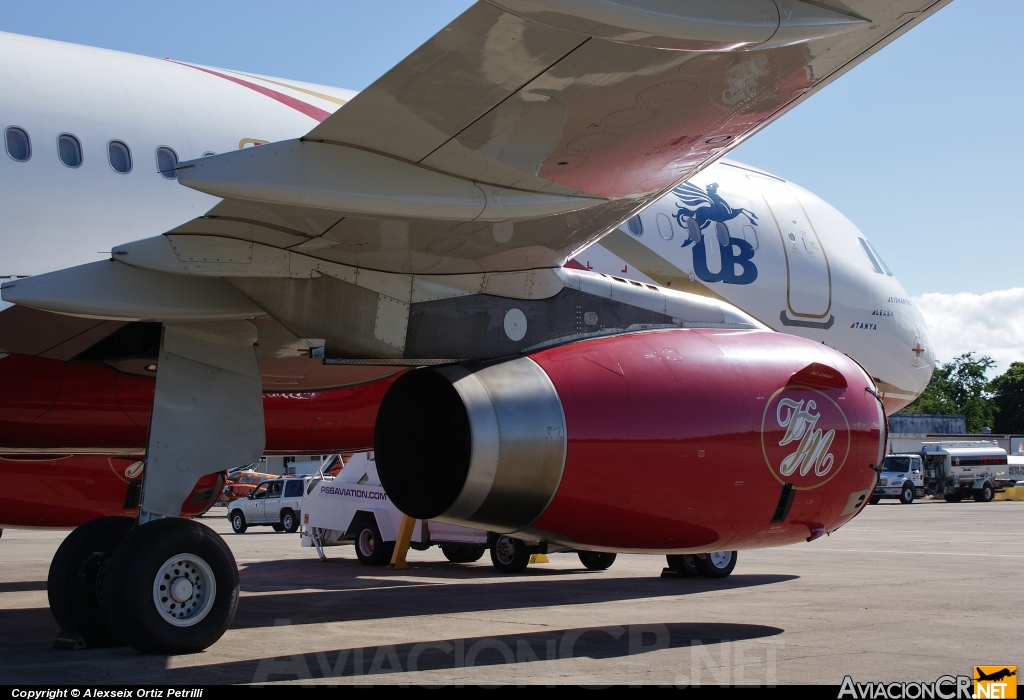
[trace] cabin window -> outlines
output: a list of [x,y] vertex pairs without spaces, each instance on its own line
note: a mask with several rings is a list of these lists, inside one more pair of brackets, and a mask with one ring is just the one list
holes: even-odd
[[672,240],[674,236],[674,230],[671,221],[667,215],[663,213],[659,213],[656,217],[656,222],[659,234],[666,241]]
[[80,142],[74,135],[64,133],[58,137],[58,154],[61,162],[66,166],[70,168],[76,168],[82,165],[83,159],[82,147]]
[[27,132],[20,128],[12,126],[6,129],[6,149],[9,156],[14,160],[20,162],[24,162],[29,160],[31,156],[31,144]]
[[159,147],[156,153],[158,170],[162,176],[168,179],[176,179],[177,175],[176,171],[178,164],[178,157],[175,151],[168,147]]
[[115,172],[125,174],[131,171],[132,167],[132,161],[130,149],[124,142],[113,140],[108,143],[108,160],[111,167]]
[[216,153],[211,151],[207,151],[202,154],[203,159],[204,158],[216,155]]

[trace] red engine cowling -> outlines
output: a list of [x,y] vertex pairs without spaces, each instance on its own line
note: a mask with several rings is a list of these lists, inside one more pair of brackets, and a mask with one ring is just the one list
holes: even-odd
[[382,483],[397,507],[410,515],[483,528],[579,549],[648,552],[703,552],[780,545],[817,537],[842,525],[862,509],[872,492],[885,444],[885,418],[872,380],[854,361],[826,346],[774,332],[703,329],[644,332],[569,344],[507,361],[416,370],[398,379],[382,401],[375,430],[376,463]]

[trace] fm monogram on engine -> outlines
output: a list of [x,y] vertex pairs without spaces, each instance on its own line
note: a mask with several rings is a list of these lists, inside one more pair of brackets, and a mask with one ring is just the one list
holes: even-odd
[[783,483],[793,483],[795,488],[808,489],[822,485],[836,474],[845,462],[850,442],[849,427],[844,413],[828,395],[810,388],[789,386],[777,391],[766,407],[761,430],[762,446],[767,463],[774,476]]
[[779,402],[776,412],[776,418],[779,426],[787,429],[785,434],[779,445],[784,446],[799,440],[798,449],[783,460],[779,470],[783,476],[789,476],[799,469],[800,476],[804,476],[813,468],[815,475],[821,477],[828,473],[834,463],[834,456],[828,451],[835,437],[834,428],[823,434],[822,429],[814,429],[821,415],[816,412],[816,402],[812,400],[803,401],[784,399]]

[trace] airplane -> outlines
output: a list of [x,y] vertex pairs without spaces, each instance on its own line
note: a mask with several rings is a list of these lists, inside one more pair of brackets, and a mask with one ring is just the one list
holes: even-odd
[[[389,497],[408,515],[476,526],[561,548],[682,554],[734,550],[722,566],[735,566],[735,550],[814,539],[844,524],[864,507],[886,444],[883,393],[862,366],[827,344],[780,333],[723,300],[653,283],[612,277],[562,265],[688,181],[769,122],[946,4],[922,0],[912,8],[875,0],[839,4],[751,0],[727,5],[681,3],[667,16],[646,2],[480,1],[359,95],[270,78],[7,36],[0,49],[14,122],[5,130],[8,235],[21,247],[1,296],[24,311],[26,338],[43,337],[70,315],[89,326],[42,351],[66,354],[119,330],[128,350],[139,324],[161,324],[157,359],[134,370],[156,374],[138,519],[90,521],[68,536],[55,557],[48,586],[55,617],[69,631],[116,638],[144,652],[181,653],[205,649],[226,631],[237,603],[238,570],[223,540],[179,512],[199,477],[258,459],[267,446],[264,406],[265,355],[295,365],[297,339],[318,371],[292,371],[300,386],[329,370],[400,373],[383,396],[373,428],[378,471]],[[828,323],[794,279],[780,322]],[[716,268],[702,213],[679,218],[710,276]],[[742,235],[715,227],[720,255],[747,254]],[[83,587],[83,567],[99,553],[99,594]],[[614,475],[627,454],[643,476],[624,486]],[[792,231],[809,254],[815,241],[796,216]],[[45,139],[28,131],[34,116],[44,123]],[[80,264],[90,249],[107,258]],[[778,190],[766,205],[786,207]]]
[[[776,329],[825,342],[858,359],[882,390],[887,414],[900,409],[926,386],[933,364],[923,320],[885,263],[859,230],[830,205],[804,189],[746,165],[722,159],[651,206],[568,262],[568,266],[722,298]],[[102,352],[118,338],[112,333],[63,364],[53,358],[16,354],[0,364],[0,383],[11,389],[0,403],[1,475],[23,485],[14,491],[25,495],[1,516],[0,527],[75,527],[100,516],[133,514],[138,502],[137,481],[123,478],[119,470],[141,465],[152,400],[155,367],[159,324],[129,326],[117,332],[146,330],[148,349],[134,349],[130,360]],[[345,388],[332,388],[330,378],[310,392],[290,392],[270,381],[296,383],[298,375],[270,367],[275,358],[262,357],[267,454],[335,453],[372,449],[375,409],[397,374]],[[794,286],[777,271],[799,280],[787,265],[778,223],[756,183],[767,179],[797,193],[807,229],[826,274],[819,278],[820,288],[795,297],[796,304],[812,302],[820,290],[827,319],[809,320],[789,318],[786,303],[794,303]],[[708,239],[700,232],[694,245],[687,231],[684,198],[692,198],[698,189],[697,201],[709,208],[708,190],[724,205],[720,222],[705,217]],[[0,319],[0,349],[13,347],[29,354],[17,315],[44,313],[17,306]],[[732,279],[724,279],[722,260],[728,258],[730,245],[746,256]],[[67,335],[76,335],[96,322],[63,317]],[[50,383],[44,396],[23,382],[48,375],[61,379]],[[873,322],[835,322],[835,310],[845,320],[871,317]],[[288,333],[264,317],[256,325]],[[708,251],[719,254],[711,273],[706,261]],[[89,390],[88,403],[67,389]],[[32,409],[41,403],[50,406],[42,416]],[[696,257],[698,278],[692,252],[700,246],[706,251]],[[715,230],[725,226],[724,244]],[[809,254],[802,240],[797,254]],[[869,306],[862,299],[885,299]],[[732,229],[738,233],[737,243],[730,242]],[[294,336],[289,341],[305,349]]]
[[1004,668],[989,674],[983,672],[979,670],[976,671],[976,676],[975,681],[992,681],[997,682],[1016,675],[1016,670],[1011,671],[1009,668],[1004,667]]

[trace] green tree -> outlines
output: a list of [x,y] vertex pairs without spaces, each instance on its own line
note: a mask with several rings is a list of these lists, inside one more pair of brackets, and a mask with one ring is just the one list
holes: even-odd
[[937,363],[930,383],[923,393],[911,404],[902,410],[903,413],[956,414],[964,415],[968,432],[978,432],[984,427],[992,427],[998,409],[993,401],[990,386],[986,375],[996,362],[989,356],[974,357],[974,352],[969,352],[955,358],[948,363]]
[[993,431],[999,433],[1024,433],[1024,362],[1013,362],[1007,372],[991,381],[989,388],[993,395],[993,402],[998,411],[993,426]]

